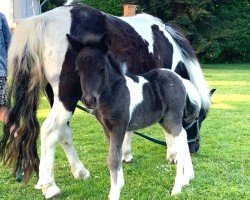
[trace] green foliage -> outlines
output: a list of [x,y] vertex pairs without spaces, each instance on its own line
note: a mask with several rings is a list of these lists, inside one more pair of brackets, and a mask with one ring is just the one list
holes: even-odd
[[[138,12],[145,12],[158,17],[164,21],[173,21],[181,27],[194,48],[200,60],[207,63],[216,62],[250,62],[250,50],[249,46],[250,42],[250,8],[248,0],[240,0],[236,1],[224,0],[159,0],[101,0],[79,0],[80,2],[114,15],[121,16],[122,14],[122,5],[125,3],[131,3],[139,5]],[[49,0],[45,9],[49,9],[61,5],[64,0]]]
[[107,13],[109,13],[117,16],[121,16],[123,13],[123,6],[124,0],[104,0],[100,1],[86,0],[80,0],[80,2],[103,11]]
[[193,46],[200,59],[204,62],[250,62],[250,51],[249,47],[250,39],[249,32],[250,34],[250,8],[247,0],[230,1],[228,0],[170,0],[131,0],[131,2],[139,5],[141,10],[143,11],[159,17],[164,21],[173,21],[181,27]]

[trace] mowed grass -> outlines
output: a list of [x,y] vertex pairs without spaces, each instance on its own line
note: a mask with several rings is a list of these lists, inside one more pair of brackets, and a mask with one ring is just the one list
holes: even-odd
[[[121,193],[121,200],[142,199],[142,200],[179,199],[250,199],[250,140],[249,136],[250,126],[250,64],[231,65],[227,64],[224,65],[214,64],[212,65],[204,65],[203,70],[206,78],[211,88],[217,89],[212,99],[213,104],[208,117],[203,124],[201,134],[202,138],[200,151],[196,154],[192,156],[195,172],[195,179],[191,182],[189,187],[185,187],[180,195],[174,197],[170,196],[170,192],[173,186],[175,174],[175,165],[168,163],[165,158],[166,151],[165,147],[154,144],[134,135],[132,145],[134,158],[134,162],[130,164],[123,164],[125,180],[125,185]],[[55,179],[62,192],[61,199],[107,199],[110,184],[109,173],[106,164],[106,159],[108,147],[105,136],[100,125],[94,117],[77,109],[71,121],[71,126],[73,130],[74,144],[81,160],[91,173],[91,178],[87,180],[75,180],[70,171],[69,165],[61,147],[58,144],[56,150],[55,169]],[[43,199],[42,192],[33,188],[37,180],[35,174],[27,185],[17,183],[11,174],[11,169],[0,166],[0,200],[23,199]],[[44,120],[49,110],[49,106],[44,96],[42,98],[38,115],[40,122]],[[148,133],[152,136],[160,139],[164,139],[162,129],[156,125],[143,131]]]

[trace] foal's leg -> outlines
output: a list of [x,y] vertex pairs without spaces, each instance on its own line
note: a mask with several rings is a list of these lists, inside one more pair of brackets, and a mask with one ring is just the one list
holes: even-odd
[[73,176],[77,179],[86,179],[90,177],[90,173],[84,166],[79,159],[79,158],[74,147],[72,137],[72,131],[70,127],[66,124],[62,129],[62,133],[60,134],[59,141],[64,150],[71,167],[71,172],[72,170]]
[[124,180],[122,166],[122,145],[124,137],[125,131],[119,131],[115,132],[110,132],[109,137],[110,135],[110,139],[109,144],[110,144],[108,156],[108,164],[110,172],[111,183],[111,187],[109,195],[109,199],[112,200],[119,200],[121,188],[122,188],[124,184]]
[[132,136],[133,132],[126,132],[123,143],[122,148],[122,160],[128,163],[132,162],[133,161],[133,157],[131,152],[131,148]]

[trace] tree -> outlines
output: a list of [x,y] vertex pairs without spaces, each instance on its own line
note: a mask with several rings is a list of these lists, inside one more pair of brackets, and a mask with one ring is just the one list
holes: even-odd
[[249,34],[250,30],[250,7],[247,0],[230,1],[228,0],[171,0],[131,0],[130,2],[139,5],[141,10],[156,16],[160,18],[164,21],[172,21],[181,27],[193,46],[200,59],[204,62],[250,62],[250,50],[249,48],[250,38]]

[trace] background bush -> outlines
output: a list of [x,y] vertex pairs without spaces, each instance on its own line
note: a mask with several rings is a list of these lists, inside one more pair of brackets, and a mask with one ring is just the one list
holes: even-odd
[[[122,4],[127,3],[138,4],[138,12],[145,12],[161,18],[164,22],[173,21],[181,27],[194,48],[200,60],[207,63],[221,62],[225,63],[240,62],[250,62],[250,11],[250,6],[248,0],[185,0],[106,0],[80,0],[81,2],[111,14],[121,16],[122,14]],[[65,0],[50,0],[44,5],[43,10],[45,11],[63,4]]]

